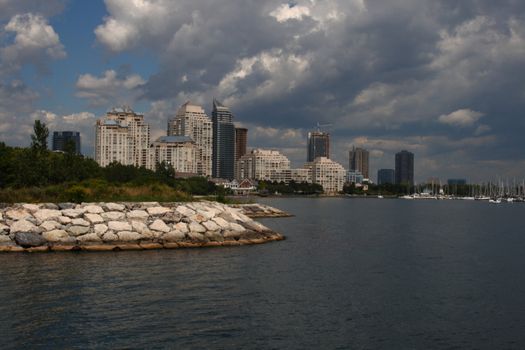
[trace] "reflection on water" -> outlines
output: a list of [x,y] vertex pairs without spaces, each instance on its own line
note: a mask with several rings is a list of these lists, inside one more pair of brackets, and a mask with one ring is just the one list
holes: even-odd
[[476,202],[422,202],[391,200],[315,199],[283,199],[264,199],[277,207],[297,214],[292,218],[263,220],[266,224],[288,236],[286,241],[263,245],[212,249],[90,253],[0,254],[0,310],[1,348],[121,348],[313,348],[333,349],[360,348],[524,348],[525,310],[523,271],[525,240],[522,227],[523,205],[492,206]]

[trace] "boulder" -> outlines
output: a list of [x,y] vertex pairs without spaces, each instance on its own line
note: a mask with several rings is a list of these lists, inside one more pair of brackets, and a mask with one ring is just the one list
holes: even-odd
[[221,229],[222,228],[213,221],[209,220],[202,223],[203,226],[209,231],[217,231]]
[[35,204],[23,204],[22,207],[27,210],[31,212],[35,212],[39,210],[40,208],[40,206]]
[[62,214],[65,216],[72,218],[77,218],[83,215],[85,211],[84,209],[64,209],[66,210],[62,210]]
[[90,226],[90,222],[87,221],[81,218],[77,218],[72,220],[72,225],[81,226]]
[[34,213],[34,217],[41,222],[56,219],[61,216],[62,216],[62,214],[60,210],[46,209],[40,209]]
[[124,214],[126,213],[116,211],[112,211],[110,212],[106,212],[101,214],[101,217],[106,221],[115,221],[124,219],[126,215]]
[[103,208],[101,206],[95,205],[88,205],[84,207],[85,212],[93,214],[99,214],[104,212]]
[[189,232],[188,235],[189,238],[194,241],[202,242],[207,240],[204,234],[203,233],[195,232]]
[[159,216],[167,213],[171,211],[171,209],[165,207],[157,206],[155,207],[150,207],[146,209],[149,215],[154,216]]
[[31,232],[35,233],[40,231],[37,226],[36,226],[32,223],[26,220],[22,219],[13,223],[10,228],[10,233],[25,232]]
[[109,229],[116,231],[131,231],[132,229],[131,225],[127,222],[119,221],[109,221],[108,224]]
[[102,239],[109,242],[118,241],[119,239],[119,237],[117,235],[110,231],[107,232],[106,232],[102,235]]
[[12,242],[12,241],[8,235],[2,235],[4,234],[0,235],[0,243],[8,243]]
[[235,223],[230,223],[230,226],[231,230],[239,232],[244,232],[246,229],[244,227],[239,224]]
[[149,215],[146,211],[142,210],[132,210],[126,214],[127,217],[132,220],[146,220],[149,216]]
[[41,208],[46,209],[55,210],[59,210],[59,209],[58,205],[57,205],[53,203],[44,203],[40,205]]
[[0,232],[8,232],[10,228],[10,227],[1,223],[0,224]]
[[161,218],[165,223],[170,224],[174,224],[180,222],[182,218],[182,215],[178,212],[176,212],[170,211],[161,216]]
[[27,211],[23,209],[12,209],[5,212],[6,217],[13,220],[23,220],[27,219],[32,218],[32,215]]
[[130,231],[122,231],[117,233],[118,236],[120,241],[128,242],[131,241],[135,241],[139,240],[143,238],[139,233]]
[[193,215],[189,218],[193,221],[200,223],[207,220],[207,218],[206,217],[198,213]]
[[141,234],[146,234],[150,232],[150,231],[148,227],[143,221],[136,221],[136,220],[131,222],[132,229],[137,232]]
[[71,223],[72,219],[66,216],[61,216],[57,218],[58,222],[59,222],[64,225]]
[[225,229],[225,230],[230,228],[230,223],[221,217],[215,217],[212,219],[221,229]]
[[105,206],[109,211],[122,211],[126,209],[125,205],[116,203],[106,203]]
[[94,232],[99,235],[101,235],[105,233],[108,229],[108,226],[104,224],[95,224],[94,227]]
[[209,231],[205,233],[206,238],[207,238],[211,241],[219,242],[223,242],[224,241],[224,237],[221,235],[219,231]]
[[174,225],[174,229],[183,233],[185,233],[189,232],[189,229],[187,224],[182,222],[180,222]]
[[83,216],[92,224],[101,223],[105,221],[99,214],[96,214],[87,213]]
[[77,237],[77,240],[80,242],[100,242],[101,240],[101,238],[95,233],[88,233],[90,234],[81,235]]
[[177,230],[172,230],[174,231],[171,231],[162,236],[163,240],[169,242],[177,242],[183,240],[186,236],[186,234]]
[[40,226],[43,230],[44,231],[51,231],[61,227],[61,224],[55,221],[49,220],[51,221],[44,221]]
[[72,209],[76,206],[74,205],[76,204],[67,202],[65,203],[58,203],[58,206],[60,210],[68,209]]
[[242,232],[241,231],[227,230],[223,232],[223,237],[226,239],[235,239],[239,238],[242,234]]
[[44,232],[42,235],[47,241],[52,242],[62,242],[67,241],[71,238],[65,230],[50,230],[52,231]]
[[246,229],[258,232],[263,232],[267,230],[268,230],[265,226],[255,221],[251,220],[252,221],[243,222],[242,224]]
[[29,232],[19,232],[15,234],[15,240],[18,245],[25,248],[42,246],[46,243],[46,239],[42,236],[38,234]]
[[184,216],[191,216],[195,214],[195,211],[183,205],[177,206],[175,210]]
[[77,236],[85,234],[89,232],[90,228],[89,226],[70,226],[67,231],[72,235],[75,236]]
[[189,231],[192,232],[202,233],[206,232],[206,228],[198,223],[196,222],[191,222],[189,225]]
[[158,219],[153,222],[153,223],[149,225],[149,228],[152,230],[164,232],[168,232],[171,230],[170,227],[165,224],[162,220]]

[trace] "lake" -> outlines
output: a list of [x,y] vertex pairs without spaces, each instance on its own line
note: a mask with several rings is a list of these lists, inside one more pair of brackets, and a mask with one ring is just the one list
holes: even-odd
[[260,220],[266,225],[288,237],[285,241],[253,246],[174,250],[88,253],[0,254],[0,349],[35,348],[150,348],[223,349],[525,349],[525,204],[492,205],[486,202],[462,201],[424,201],[336,198],[263,198],[263,202],[292,213],[296,217]]

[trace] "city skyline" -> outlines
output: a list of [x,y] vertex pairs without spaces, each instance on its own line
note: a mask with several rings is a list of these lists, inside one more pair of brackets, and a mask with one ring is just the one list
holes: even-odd
[[250,147],[280,149],[296,167],[304,162],[304,144],[306,135],[317,122],[331,123],[331,158],[344,165],[352,144],[370,151],[370,174],[382,168],[391,168],[394,154],[403,148],[416,154],[416,183],[431,177],[468,179],[477,182],[499,178],[522,178],[525,167],[522,111],[525,106],[524,84],[517,73],[525,66],[525,4],[509,0],[495,3],[488,0],[462,2],[411,0],[400,3],[359,0],[295,1],[260,1],[239,6],[234,0],[221,2],[221,11],[206,3],[186,0],[100,1],[51,0],[45,1],[4,1],[0,6],[0,140],[14,146],[27,146],[32,122],[37,118],[49,125],[50,131],[73,130],[82,132],[82,154],[94,155],[94,122],[113,106],[126,104],[143,114],[151,126],[152,140],[164,135],[166,121],[185,100],[208,107],[208,101],[214,96],[234,111],[240,122],[238,126],[250,129]]

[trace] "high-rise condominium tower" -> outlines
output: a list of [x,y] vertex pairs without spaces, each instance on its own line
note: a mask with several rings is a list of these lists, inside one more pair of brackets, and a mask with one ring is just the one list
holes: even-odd
[[395,172],[396,184],[403,184],[413,186],[414,184],[414,154],[405,150],[395,154]]
[[212,174],[214,178],[230,179],[228,180],[234,179],[235,155],[235,127],[233,123],[233,116],[229,109],[214,98],[213,103],[212,115],[213,133],[213,146],[212,169]]
[[197,174],[204,176],[212,176],[212,141],[213,137],[212,126],[212,122],[201,106],[193,105],[188,101],[180,107],[175,116],[168,121],[168,136],[188,136],[192,138],[196,146],[196,156]]
[[241,157],[247,153],[247,139],[248,129],[244,128],[235,128],[235,161],[236,161]]
[[353,147],[349,152],[349,169],[352,171],[358,171],[362,174],[364,178],[369,178],[369,153],[366,149]]
[[74,151],[77,155],[81,153],[81,142],[80,133],[75,131],[56,131],[53,133],[52,148],[53,151],[66,151],[69,143],[74,146]]
[[330,155],[330,147],[329,134],[324,132],[318,131],[308,132],[307,157],[307,162],[311,162],[315,160],[315,158],[319,157],[323,157],[330,158],[329,153]]
[[100,166],[106,166],[113,162],[118,162],[124,165],[133,165],[139,167],[146,167],[148,161],[150,130],[150,126],[144,122],[144,116],[136,113],[130,108],[126,106],[120,108],[114,108],[106,114],[105,118],[97,120],[96,125],[95,159]]

